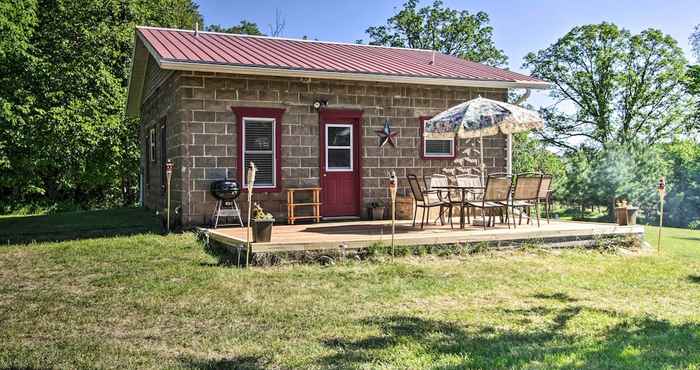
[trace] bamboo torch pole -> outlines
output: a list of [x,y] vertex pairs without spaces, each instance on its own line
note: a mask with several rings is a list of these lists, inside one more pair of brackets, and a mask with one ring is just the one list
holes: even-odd
[[391,203],[392,237],[391,235],[392,261],[394,257],[394,253],[395,221],[395,206],[397,190],[398,180],[396,174],[394,170],[390,171],[389,184],[389,188],[391,199]]
[[173,163],[171,159],[168,159],[166,163],[166,173],[167,199],[166,220],[166,224],[167,222],[166,228],[168,234],[170,231],[170,219],[171,197],[171,182],[173,167]]
[[254,185],[255,177],[257,169],[253,162],[250,162],[249,167],[247,173],[248,197],[248,204],[247,227],[247,235],[246,239],[247,243],[246,258],[246,268],[250,267],[249,266],[249,260],[251,252],[251,223],[252,201],[252,197]]
[[660,201],[660,212],[659,225],[658,236],[657,249],[657,253],[660,253],[661,249],[661,236],[663,224],[663,213],[665,193],[665,178],[661,177],[659,181],[658,189]]

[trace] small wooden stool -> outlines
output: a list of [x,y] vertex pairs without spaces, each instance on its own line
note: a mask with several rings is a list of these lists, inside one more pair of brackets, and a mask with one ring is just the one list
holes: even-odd
[[[289,224],[294,224],[297,219],[313,219],[317,222],[320,222],[321,215],[320,214],[320,195],[321,187],[310,187],[308,188],[287,188],[287,195],[288,221]],[[312,202],[302,203],[295,203],[295,192],[312,192]],[[313,216],[295,216],[295,207],[310,206],[313,210]]]

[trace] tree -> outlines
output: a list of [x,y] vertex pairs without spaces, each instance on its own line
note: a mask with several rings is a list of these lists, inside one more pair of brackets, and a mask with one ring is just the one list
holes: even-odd
[[668,190],[666,211],[667,216],[664,222],[670,226],[687,227],[692,223],[700,223],[700,144],[692,140],[685,139],[676,141],[664,145],[664,151],[671,163],[671,168],[667,178]]
[[206,27],[206,31],[215,32],[230,33],[235,34],[258,35],[263,35],[256,23],[245,20],[242,20],[238,25],[227,28],[217,24],[213,24]]
[[689,39],[694,54],[696,59],[700,62],[700,25],[697,25],[694,30]]
[[573,150],[578,144],[600,149],[609,145],[633,143],[644,145],[650,145],[684,130],[691,130],[698,127],[687,116],[689,100],[683,88],[683,83],[686,77],[686,61],[681,50],[674,39],[658,30],[648,29],[635,35],[610,23],[575,27],[549,47],[526,56],[524,66],[531,69],[534,76],[551,82],[554,87],[550,94],[559,102],[566,101],[573,103],[577,111],[572,115],[557,109],[557,104],[540,112],[548,123],[541,136],[550,144]]
[[388,19],[386,25],[369,27],[366,31],[370,38],[370,44],[398,47],[405,47],[435,50],[451,55],[477,62],[497,66],[506,64],[507,58],[503,51],[495,47],[492,37],[493,29],[489,24],[489,15],[483,11],[472,14],[465,10],[459,11],[444,7],[442,1],[437,0],[431,5],[417,9],[418,0],[408,0],[400,11]]
[[278,37],[281,36],[284,31],[285,25],[286,27],[286,22],[284,18],[283,18],[279,9],[275,9],[274,20],[273,24],[269,24],[270,32],[270,36],[274,37]]
[[10,208],[18,203],[40,202],[46,205],[63,201],[85,207],[133,203],[138,182],[138,147],[136,123],[123,117],[135,25],[148,25],[190,28],[202,20],[192,0],[157,0],[153,1],[127,0],[40,0],[35,1],[16,1],[7,9],[0,4],[0,28],[3,34],[0,43],[0,58],[12,58],[0,61],[0,162],[2,173],[0,177],[0,204]]
[[546,148],[543,142],[530,136],[530,133],[518,133],[513,135],[514,142],[513,151],[513,173],[535,172],[539,172],[553,175],[555,180],[561,179],[565,173],[565,168],[561,157],[550,151]]

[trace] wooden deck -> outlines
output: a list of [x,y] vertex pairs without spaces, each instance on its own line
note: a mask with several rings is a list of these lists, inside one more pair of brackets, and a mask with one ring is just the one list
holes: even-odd
[[[396,221],[395,245],[436,245],[440,244],[485,242],[501,247],[520,244],[528,242],[558,247],[562,247],[589,244],[602,237],[633,235],[642,239],[644,231],[643,226],[618,226],[614,224],[554,221],[542,223],[541,228],[534,225],[520,225],[515,229],[499,224],[494,228],[484,229],[478,226],[469,226],[463,230],[456,227],[452,230],[449,226],[427,225],[423,231],[418,227],[413,228],[410,221]],[[253,253],[361,249],[378,242],[391,243],[391,221],[351,221],[347,222],[330,222],[314,224],[290,225],[274,225],[271,243],[252,243]],[[234,246],[242,246],[246,239],[246,228],[229,228],[209,229],[208,232],[211,239],[224,244]]]

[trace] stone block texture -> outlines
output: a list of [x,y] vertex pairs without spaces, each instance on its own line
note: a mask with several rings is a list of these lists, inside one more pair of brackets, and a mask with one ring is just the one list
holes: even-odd
[[[505,101],[507,89],[454,87],[289,78],[197,72],[175,72],[145,99],[142,110],[141,140],[144,151],[142,166],[149,166],[149,184],[145,192],[145,206],[163,210],[164,194],[160,186],[160,160],[148,162],[148,130],[165,119],[167,127],[167,155],[175,164],[172,186],[172,208],[182,206],[179,216],[184,225],[208,224],[216,202],[209,192],[209,184],[214,180],[239,177],[236,167],[239,154],[236,133],[236,118],[231,107],[284,108],[281,142],[281,192],[255,193],[254,198],[281,221],[286,219],[286,187],[318,186],[320,173],[319,152],[319,113],[311,106],[316,99],[327,100],[328,108],[363,109],[361,151],[362,207],[373,200],[388,200],[386,179],[390,170],[395,170],[400,179],[399,194],[411,194],[404,176],[411,173],[421,177],[437,173],[479,173],[479,139],[458,139],[456,159],[421,160],[420,116],[433,116],[451,106],[481,96]],[[501,135],[484,138],[486,173],[503,172],[506,166],[506,137]],[[383,127],[385,120],[389,120],[393,130],[398,132],[397,147],[388,146],[378,147],[378,138],[375,132]],[[245,200],[241,199],[240,205],[245,209]]]

